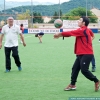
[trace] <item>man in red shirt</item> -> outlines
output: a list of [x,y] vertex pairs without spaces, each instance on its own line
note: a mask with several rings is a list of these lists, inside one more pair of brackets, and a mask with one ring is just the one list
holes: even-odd
[[68,91],[69,90],[75,90],[76,88],[76,86],[75,86],[79,72],[81,69],[81,73],[88,79],[92,81],[94,81],[95,85],[95,91],[98,91],[99,89],[100,81],[87,69],[89,69],[89,65],[93,57],[93,52],[92,41],[91,36],[93,36],[93,32],[87,27],[89,23],[89,19],[86,17],[81,17],[78,21],[78,26],[81,27],[77,29],[77,30],[65,32],[55,34],[54,37],[54,38],[58,39],[60,37],[66,37],[75,36],[76,38],[74,53],[76,54],[76,59],[73,65],[72,69],[71,78],[71,82],[64,90]]

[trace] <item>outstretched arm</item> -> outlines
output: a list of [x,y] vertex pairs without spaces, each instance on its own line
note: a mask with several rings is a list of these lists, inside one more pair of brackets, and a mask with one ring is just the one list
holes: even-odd
[[62,35],[62,33],[56,33],[55,35],[54,33],[54,38],[57,39],[60,37],[64,37]]
[[74,30],[70,31],[66,31],[61,33],[58,33],[54,35],[54,39],[55,37],[56,39],[60,37],[68,37],[73,36],[77,37],[80,36],[84,36],[83,31],[85,30],[83,30],[79,28],[79,29]]

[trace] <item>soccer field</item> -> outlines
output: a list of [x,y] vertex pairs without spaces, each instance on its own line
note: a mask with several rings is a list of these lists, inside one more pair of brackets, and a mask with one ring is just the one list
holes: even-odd
[[[23,71],[19,72],[16,66],[12,57],[11,56],[12,62],[12,68],[11,72],[8,73],[4,73],[5,69],[5,62],[4,49],[3,47],[0,51],[0,100],[69,100],[69,97],[100,97],[100,91],[96,92],[94,92],[94,83],[85,78],[80,72],[76,86],[77,86],[77,90],[75,91],[64,91],[64,89],[70,82],[71,69],[75,59],[74,50],[74,43],[75,39],[74,37],[62,39],[63,38],[57,39],[53,39],[53,34],[45,34],[43,37],[43,44],[39,43],[39,42],[38,38],[35,38],[33,34],[25,34],[25,39],[27,46],[25,47],[24,48],[22,44],[19,44],[19,54],[22,64]],[[93,45],[95,54],[96,62],[96,72],[93,73],[100,79],[100,59],[99,54],[100,56],[100,42],[99,44],[98,40],[100,37],[100,35],[96,33],[94,41],[93,39]],[[90,63],[90,71],[92,67]]]

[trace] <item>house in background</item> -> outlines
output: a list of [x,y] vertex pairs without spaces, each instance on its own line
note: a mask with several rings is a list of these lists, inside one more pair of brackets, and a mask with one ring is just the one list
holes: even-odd
[[100,21],[100,9],[94,8],[93,8],[89,11],[93,11],[91,12],[96,15],[98,17],[98,21]]
[[91,12],[96,15],[98,19],[98,25],[97,25],[99,29],[100,32],[100,9],[94,8],[93,8],[89,11],[93,11]]
[[51,19],[51,17],[45,16],[42,17],[42,18],[44,21],[44,23],[48,23]]

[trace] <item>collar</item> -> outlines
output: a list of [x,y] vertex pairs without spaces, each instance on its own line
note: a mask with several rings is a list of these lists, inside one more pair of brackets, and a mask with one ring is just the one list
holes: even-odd
[[87,28],[87,26],[83,26],[80,28]]
[[13,26],[10,27],[9,24],[6,25],[10,28],[15,26],[14,23]]

